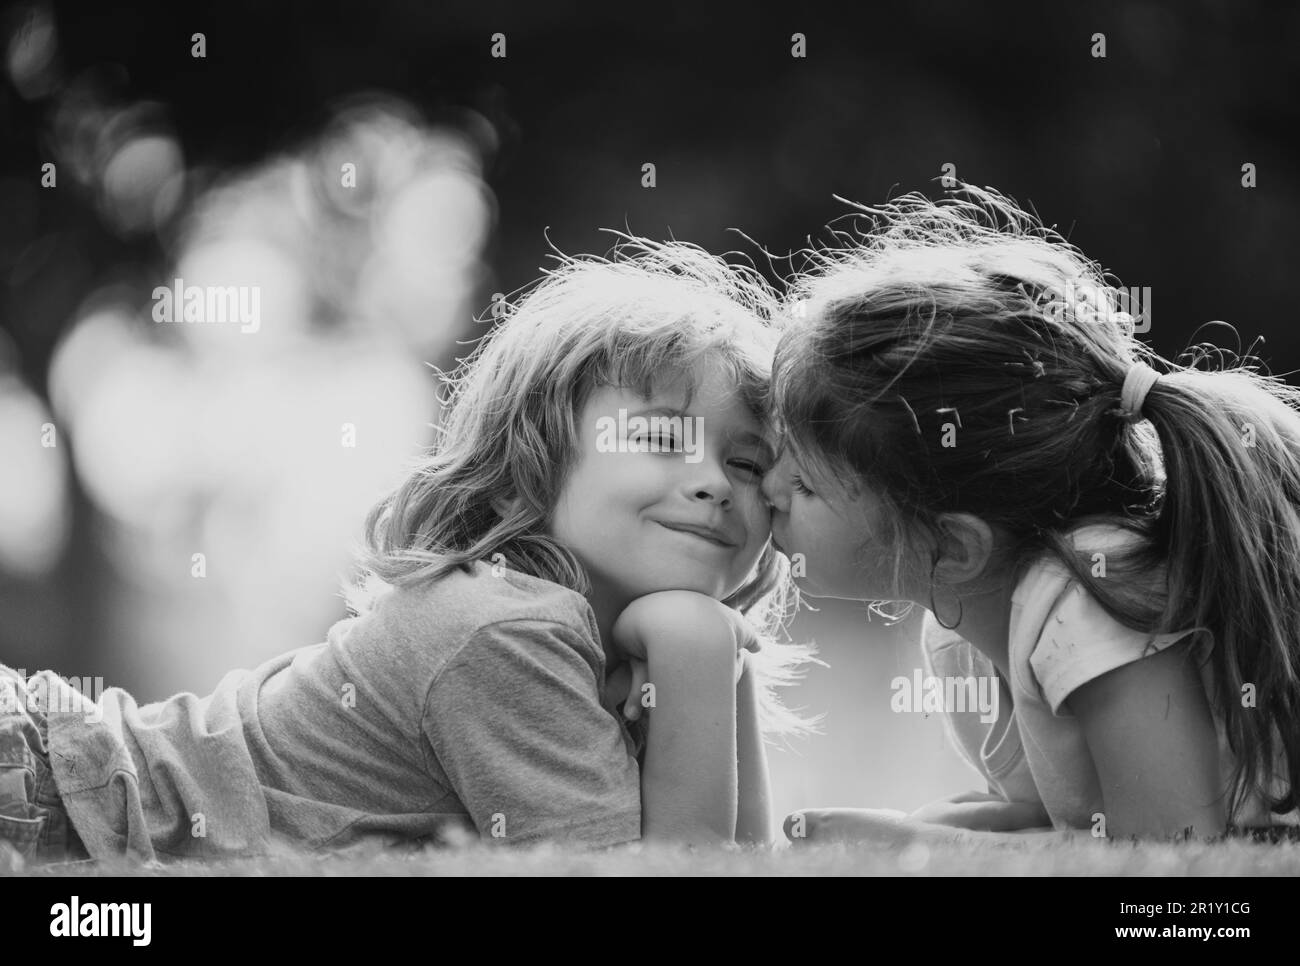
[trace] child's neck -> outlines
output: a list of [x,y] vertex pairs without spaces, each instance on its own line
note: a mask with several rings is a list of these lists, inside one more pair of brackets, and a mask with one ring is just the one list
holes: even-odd
[[613,644],[612,628],[619,615],[629,602],[621,600],[593,578],[592,586],[587,598],[595,616],[601,645],[605,656],[605,671],[607,676],[625,660],[621,653],[617,652]]
[[625,702],[630,691],[631,679],[630,670],[626,659],[613,645],[612,627],[628,602],[619,599],[593,581],[592,589],[587,598],[595,616],[601,645],[605,658],[605,678],[600,683],[602,705],[616,710]]
[[[992,587],[960,595],[961,607],[961,618],[954,630],[992,661],[1004,680],[1009,680],[1009,638],[1011,607],[1011,597],[1014,590],[1014,582],[1006,581]],[[952,619],[945,611],[944,619]]]

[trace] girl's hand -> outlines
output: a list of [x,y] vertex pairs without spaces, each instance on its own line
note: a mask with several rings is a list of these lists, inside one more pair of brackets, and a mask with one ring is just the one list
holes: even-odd
[[918,843],[937,846],[968,845],[1018,844],[1030,839],[1043,842],[1088,841],[1092,838],[1087,830],[1020,829],[1012,834],[936,824],[918,820],[900,811],[885,809],[840,809],[804,809],[787,817],[783,827],[787,838],[796,845],[807,843],[895,847]]
[[987,792],[965,792],[950,798],[929,803],[909,814],[908,819],[930,824],[986,831],[1005,832],[1033,828],[1051,828],[1052,822],[1041,802],[1009,802]]
[[911,821],[904,812],[890,809],[862,809],[833,808],[800,810],[786,818],[784,827],[787,838],[796,845],[805,843],[820,844],[831,843],[892,846],[910,842],[915,838],[922,823]]
[[761,642],[753,628],[739,612],[708,596],[690,591],[674,590],[653,593],[633,601],[618,617],[612,629],[615,650],[627,657],[631,673],[631,683],[624,706],[624,717],[629,721],[637,721],[643,713],[643,688],[648,682],[647,647],[662,639],[665,628],[686,618],[693,624],[702,628],[708,625],[725,627],[736,656],[736,683],[744,673],[744,655],[746,651],[756,652],[761,649]]

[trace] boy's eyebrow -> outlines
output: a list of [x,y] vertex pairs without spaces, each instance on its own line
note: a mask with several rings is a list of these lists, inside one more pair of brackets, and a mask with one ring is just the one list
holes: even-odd
[[733,439],[739,442],[757,446],[764,450],[775,457],[775,452],[772,446],[764,436],[748,431],[734,435]]
[[[732,436],[733,441],[760,447],[775,458],[776,454],[772,446],[763,435],[749,431],[743,431]],[[671,417],[690,418],[684,410],[668,406],[656,406],[628,413],[629,416],[666,415]]]
[[628,413],[631,416],[658,415],[672,416],[686,418],[688,414],[683,410],[668,406],[657,406]]

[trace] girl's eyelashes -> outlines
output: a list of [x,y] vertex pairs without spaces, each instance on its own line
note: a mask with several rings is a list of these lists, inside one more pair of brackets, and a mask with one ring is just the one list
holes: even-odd
[[802,479],[797,473],[791,476],[791,488],[797,493],[804,495],[811,495],[814,493],[806,485]]

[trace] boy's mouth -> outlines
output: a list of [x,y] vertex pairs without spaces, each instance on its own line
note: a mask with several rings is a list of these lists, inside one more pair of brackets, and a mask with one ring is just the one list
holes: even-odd
[[667,529],[690,534],[701,538],[717,546],[729,549],[734,549],[738,546],[719,530],[709,527],[692,524],[657,521],[662,526]]

